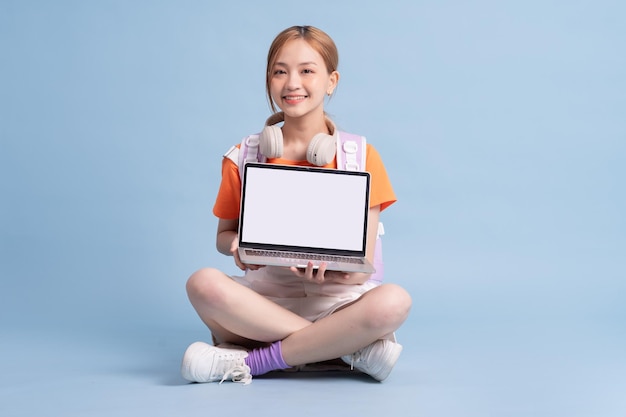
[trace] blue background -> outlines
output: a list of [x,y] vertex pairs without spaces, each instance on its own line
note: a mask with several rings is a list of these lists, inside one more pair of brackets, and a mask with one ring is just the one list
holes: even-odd
[[[307,3],[275,1],[0,1],[0,367],[0,414],[5,415],[184,415],[214,409],[264,414],[258,405],[274,399],[292,411],[306,402],[303,413],[360,411],[444,416],[529,415],[625,416],[626,410],[626,223],[626,119],[626,8],[621,1],[320,1]],[[331,34],[340,49],[340,86],[326,108],[342,129],[366,135],[382,155],[400,201],[383,214],[387,279],[407,287],[414,299],[413,313],[398,335],[406,350],[391,378],[383,384],[326,377],[258,378],[250,387],[186,385],[178,375],[179,360],[187,344],[209,336],[187,301],[183,286],[191,272],[209,264],[235,273],[232,261],[214,250],[215,219],[210,213],[219,182],[221,154],[247,134],[259,131],[269,111],[264,92],[265,55],[275,34],[293,24],[313,24]]]

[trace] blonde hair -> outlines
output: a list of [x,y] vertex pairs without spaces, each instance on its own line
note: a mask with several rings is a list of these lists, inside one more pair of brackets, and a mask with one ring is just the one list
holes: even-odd
[[277,109],[270,93],[270,87],[272,68],[282,47],[289,41],[299,39],[303,39],[322,56],[329,74],[337,70],[339,60],[337,47],[331,37],[321,30],[312,26],[293,26],[284,30],[276,36],[269,49],[267,58],[266,81],[266,92],[268,101],[272,111],[276,113]]

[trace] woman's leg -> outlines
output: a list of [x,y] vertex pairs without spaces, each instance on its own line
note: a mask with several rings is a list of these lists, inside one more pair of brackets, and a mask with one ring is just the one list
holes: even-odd
[[357,300],[348,306],[291,334],[282,341],[282,351],[285,362],[292,366],[337,358],[352,353],[397,330],[407,317],[411,306],[411,299],[407,292],[399,286],[392,284],[384,284],[367,292]]
[[217,269],[207,268],[198,271],[191,276],[187,283],[187,290],[190,301],[200,317],[209,328],[218,342],[226,342],[249,347],[254,342],[274,342],[280,340],[310,325],[311,322],[289,311],[250,289],[236,282],[230,277]]
[[246,340],[265,342],[282,341],[282,351],[285,362],[292,366],[334,359],[356,351],[397,329],[407,317],[411,304],[411,299],[407,292],[397,285],[385,284],[370,290],[353,303],[329,316],[313,323],[285,309],[253,291],[237,283],[220,271],[213,269],[204,269],[195,273],[188,281],[187,288],[191,302],[202,319],[220,342],[240,343],[247,346]]

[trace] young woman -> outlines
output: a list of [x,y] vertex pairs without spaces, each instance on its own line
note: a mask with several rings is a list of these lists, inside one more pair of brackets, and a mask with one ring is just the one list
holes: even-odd
[[[237,255],[238,223],[241,182],[238,164],[225,157],[222,163],[222,180],[213,212],[219,218],[216,241],[218,251],[234,258],[234,262],[246,274],[241,277],[231,277],[216,269],[208,268],[197,271],[188,279],[187,288],[189,299],[200,317],[211,331],[215,346],[201,342],[192,343],[185,353],[182,365],[182,376],[192,382],[209,382],[230,379],[237,382],[249,383],[252,377],[276,370],[302,366],[340,358],[352,367],[381,381],[389,375],[403,348],[394,340],[393,333],[407,318],[411,304],[410,295],[399,286],[381,282],[382,277],[367,274],[327,271],[324,263],[315,269],[310,261],[305,268],[286,268],[243,264]],[[335,128],[324,112],[325,97],[332,95],[339,81],[337,48],[331,38],[319,29],[309,26],[294,26],[283,31],[274,39],[268,54],[266,80],[268,99],[274,114],[272,120],[282,120],[282,155],[269,155],[266,162],[295,165],[314,165],[306,159],[311,139],[320,133],[333,135]],[[380,156],[370,144],[366,147],[366,169],[371,175],[369,226],[366,256],[373,262],[380,213],[396,200]],[[303,204],[333,204],[322,194],[303,199]],[[332,158],[323,166],[336,169],[336,159]]]

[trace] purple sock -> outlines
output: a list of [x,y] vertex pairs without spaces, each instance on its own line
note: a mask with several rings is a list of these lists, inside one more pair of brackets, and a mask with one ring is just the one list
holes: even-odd
[[261,375],[274,370],[290,368],[290,366],[285,363],[282,356],[281,341],[277,341],[267,347],[255,349],[249,352],[248,356],[245,360],[245,362],[251,369],[250,373],[254,376]]

